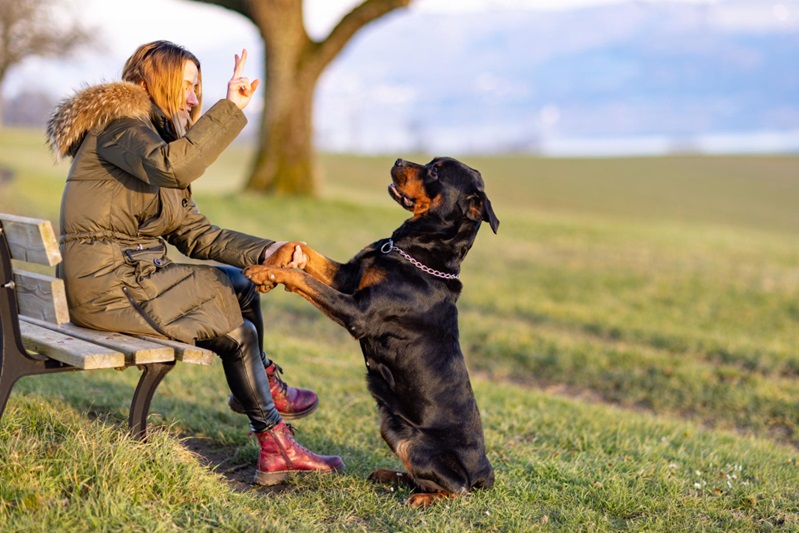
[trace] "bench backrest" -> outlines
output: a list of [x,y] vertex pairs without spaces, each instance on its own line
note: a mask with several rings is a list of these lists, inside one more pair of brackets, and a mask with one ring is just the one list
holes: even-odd
[[[12,260],[22,262],[53,267],[61,262],[61,256],[56,238],[50,221],[41,219],[5,214],[0,214],[0,223],[7,239]],[[20,315],[59,325],[70,321],[63,280],[55,277],[14,268],[14,280]]]

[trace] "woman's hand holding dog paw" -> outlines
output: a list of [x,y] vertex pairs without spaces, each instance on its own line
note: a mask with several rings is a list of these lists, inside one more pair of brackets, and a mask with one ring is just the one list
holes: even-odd
[[277,241],[268,247],[264,253],[262,265],[279,267],[304,269],[307,264],[308,256],[302,250],[301,246],[305,242],[295,242]]

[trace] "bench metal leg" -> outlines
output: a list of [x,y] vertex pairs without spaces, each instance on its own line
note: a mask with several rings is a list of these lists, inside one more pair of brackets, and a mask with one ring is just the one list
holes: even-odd
[[17,337],[13,335],[13,329],[10,324],[3,322],[0,331],[0,418],[2,418],[7,402],[13,387],[20,378],[31,375],[55,373],[74,371],[78,369],[53,360],[40,360],[28,354],[21,345]]
[[2,356],[0,356],[0,418],[2,418],[10,393],[14,385],[18,378],[18,376],[11,376],[8,372],[4,372],[2,366]]
[[174,368],[175,362],[167,362],[163,363],[153,363],[141,365],[142,373],[132,400],[129,419],[129,425],[132,435],[142,440],[146,440],[147,419],[152,398],[157,388],[166,375]]

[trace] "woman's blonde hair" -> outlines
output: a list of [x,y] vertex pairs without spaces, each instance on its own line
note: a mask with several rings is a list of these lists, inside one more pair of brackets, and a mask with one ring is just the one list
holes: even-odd
[[[202,111],[202,76],[199,61],[196,56],[181,46],[168,41],[160,40],[140,46],[126,62],[122,71],[122,80],[143,85],[155,105],[162,111],[172,124],[178,137],[185,135],[187,127],[195,123]],[[189,114],[189,124],[180,124],[179,113],[185,102],[183,80],[184,66],[186,61],[192,61],[198,69],[198,85],[195,90],[198,103]]]

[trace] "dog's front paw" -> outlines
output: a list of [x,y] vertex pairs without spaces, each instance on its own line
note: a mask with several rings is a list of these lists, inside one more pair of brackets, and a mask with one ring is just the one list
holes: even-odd
[[271,267],[260,265],[255,265],[244,268],[243,272],[244,276],[254,283],[257,287],[258,292],[263,293],[268,292],[277,285],[278,281],[274,271],[278,270]]

